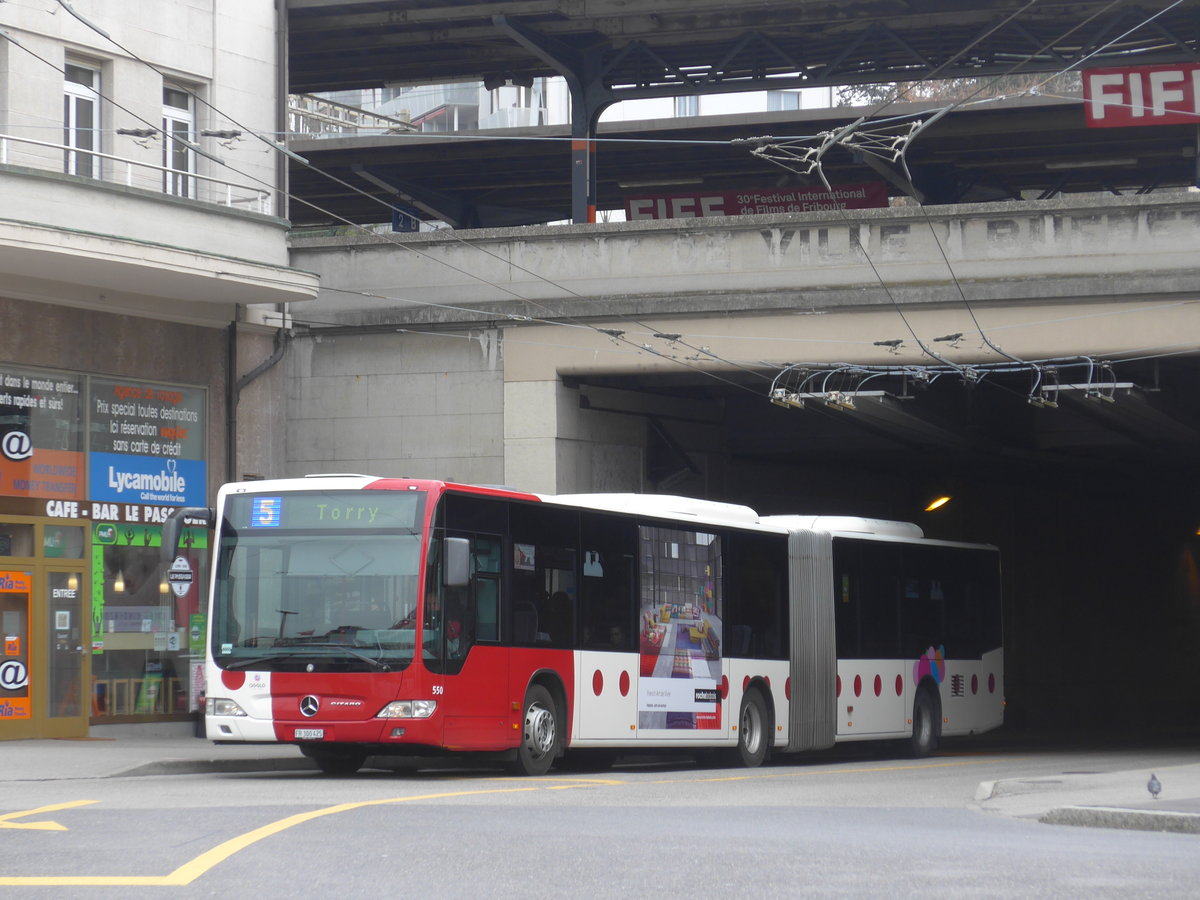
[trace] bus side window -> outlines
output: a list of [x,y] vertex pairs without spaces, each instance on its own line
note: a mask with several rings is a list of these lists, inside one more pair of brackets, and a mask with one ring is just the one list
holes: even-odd
[[787,641],[788,627],[788,601],[785,575],[788,563],[786,542],[774,536],[736,534],[729,539],[729,593],[726,605],[726,618],[729,634],[726,651],[729,656],[763,659],[786,659],[788,655]]
[[900,628],[899,619],[901,599],[908,586],[902,577],[901,552],[898,546],[863,544],[862,549],[860,576],[861,588],[859,617],[860,659],[899,659]]
[[605,515],[585,515],[581,523],[582,572],[580,586],[580,629],[581,646],[586,649],[631,651],[637,648],[635,565],[637,549],[637,533],[633,522],[622,517]]
[[573,648],[577,642],[578,560],[577,544],[580,524],[578,512],[529,504],[512,504],[510,516],[512,535],[512,641],[519,644],[531,643],[560,648]]

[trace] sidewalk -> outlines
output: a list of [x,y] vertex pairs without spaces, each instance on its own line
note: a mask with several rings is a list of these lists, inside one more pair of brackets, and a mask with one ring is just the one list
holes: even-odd
[[[89,738],[32,740],[0,742],[0,781],[34,781],[227,772],[285,771],[315,771],[315,765],[291,745],[219,745],[195,736],[191,723],[174,724],[122,726],[92,726]],[[1200,763],[1165,767],[1154,771],[1164,787],[1159,799],[1152,799],[1145,788],[1151,770],[1132,770],[1101,773],[1069,773],[1046,777],[982,781],[970,806],[988,813],[1034,819],[1044,823],[1200,834]]]
[[287,770],[315,770],[315,765],[291,745],[217,745],[206,739],[195,737],[193,723],[165,723],[154,725],[120,725],[92,726],[88,738],[25,740],[0,742],[0,781],[40,781],[115,777],[120,776]]
[[1164,787],[1158,799],[1152,798],[1146,787],[1151,770],[1133,770],[1103,773],[1070,773],[1039,778],[997,780],[980,782],[974,805],[987,812],[1023,818],[1035,818],[1042,823],[1200,834],[1200,763],[1158,769],[1154,773]]

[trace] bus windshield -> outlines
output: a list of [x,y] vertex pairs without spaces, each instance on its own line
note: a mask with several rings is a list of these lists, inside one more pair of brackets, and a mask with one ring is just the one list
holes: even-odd
[[274,494],[245,494],[228,497],[223,511],[217,555],[217,584],[211,624],[211,655],[221,667],[299,672],[314,664],[322,670],[360,671],[404,668],[413,658],[420,574],[421,527],[425,497],[422,492],[348,491],[309,491]]

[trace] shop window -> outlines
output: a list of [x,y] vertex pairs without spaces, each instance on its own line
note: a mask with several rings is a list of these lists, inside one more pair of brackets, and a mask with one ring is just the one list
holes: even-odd
[[[152,545],[150,528],[143,526],[120,532],[119,538],[129,543],[96,545],[93,561],[93,593],[100,592],[104,601],[93,614],[92,640],[102,651],[93,657],[92,670],[95,686],[93,708],[99,716],[154,716],[188,712],[189,706],[190,663],[188,634],[197,609],[199,576],[184,597],[177,597],[166,580],[157,546]],[[203,572],[207,556],[203,550],[180,548],[195,573]]]
[[28,676],[31,653],[29,647],[31,582],[27,573],[10,571],[0,572],[0,624],[2,644],[5,677],[0,682],[0,703],[4,704],[6,720],[31,719],[30,685]]
[[6,523],[0,523],[0,557],[34,557],[34,526],[30,524]]
[[82,559],[84,555],[85,530],[83,526],[46,526],[43,530],[43,556],[50,558]]

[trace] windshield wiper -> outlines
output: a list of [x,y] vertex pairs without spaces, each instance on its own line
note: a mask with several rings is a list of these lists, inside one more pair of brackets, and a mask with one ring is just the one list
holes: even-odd
[[250,668],[264,663],[268,663],[295,658],[296,654],[273,654],[259,657],[238,659],[224,664],[223,667],[228,670],[233,669]]
[[334,642],[317,642],[309,643],[291,645],[301,650],[312,647],[326,649],[333,649],[342,651],[384,671],[390,670],[390,665],[376,658],[371,657],[354,649],[346,644]]
[[[298,652],[282,654],[273,654],[267,656],[236,660],[224,665],[224,669],[233,669],[252,668],[260,664],[301,658],[306,655],[303,651],[308,648],[334,649],[339,650],[383,671],[390,671],[391,667],[388,663],[371,657],[343,644],[331,643],[307,643],[302,645],[296,645]],[[327,656],[333,657],[334,653]]]

